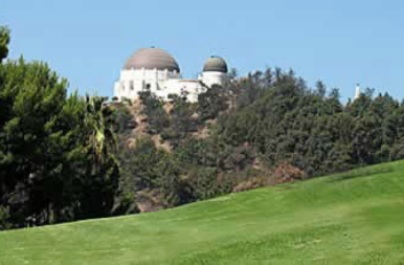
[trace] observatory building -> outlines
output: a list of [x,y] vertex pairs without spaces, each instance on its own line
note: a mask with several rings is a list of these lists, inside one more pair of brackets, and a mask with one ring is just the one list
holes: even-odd
[[177,95],[186,97],[189,102],[197,102],[199,94],[204,93],[206,90],[214,85],[222,86],[227,79],[228,68],[226,62],[221,57],[213,56],[206,61],[200,74],[197,79],[183,79],[181,73],[179,65],[175,59],[170,54],[163,50],[158,48],[144,48],[135,52],[125,63],[121,71],[119,80],[115,82],[114,91],[115,98],[119,100],[125,98],[133,100],[138,98],[138,93],[144,91],[149,91],[165,101],[169,100],[169,95]]

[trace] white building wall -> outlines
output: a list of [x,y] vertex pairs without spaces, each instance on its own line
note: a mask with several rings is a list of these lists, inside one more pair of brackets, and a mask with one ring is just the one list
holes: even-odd
[[164,83],[165,89],[162,90],[157,92],[156,94],[164,100],[169,100],[169,95],[173,94],[181,96],[186,96],[188,101],[193,103],[198,101],[198,95],[202,93],[206,92],[206,88],[197,80],[188,80],[176,79],[172,79]]
[[136,69],[126,70],[126,69],[121,71],[120,78],[115,84],[114,87],[115,96],[120,100],[124,98],[133,99],[137,98],[139,92],[144,91],[148,89],[152,92],[158,91],[168,79],[177,79],[182,78],[180,74],[176,72],[172,72],[165,70],[158,70]]
[[120,101],[124,98],[133,100],[138,98],[138,92],[149,90],[157,96],[166,101],[169,100],[169,96],[173,94],[181,96],[186,96],[189,102],[197,102],[199,94],[206,92],[205,84],[208,88],[214,85],[223,85],[227,77],[226,73],[218,72],[204,72],[199,76],[198,80],[182,80],[180,73],[163,70],[132,69],[127,71],[126,69],[121,71],[120,78],[114,85],[114,94]]
[[203,72],[199,77],[199,78],[206,86],[211,87],[214,85],[223,85],[225,82],[227,78],[227,76],[225,73],[221,72],[218,72],[211,71],[207,72]]

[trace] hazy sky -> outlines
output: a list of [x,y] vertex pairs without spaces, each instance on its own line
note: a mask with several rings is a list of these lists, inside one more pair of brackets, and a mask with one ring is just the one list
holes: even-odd
[[404,98],[404,1],[396,0],[328,0],[300,0],[278,1],[266,0],[233,1],[206,0],[202,1],[182,0],[134,0],[130,1],[82,0],[57,1],[52,0],[1,0],[0,5],[0,24],[7,24],[12,31],[11,57],[15,58],[23,54],[25,58],[45,61],[62,76],[68,78],[72,89],[79,89],[80,93],[88,92],[111,96],[113,85],[125,60],[138,48],[154,46],[168,50],[179,62],[184,77],[193,78],[201,70],[204,60],[211,55],[222,55],[231,67],[238,69],[241,75],[253,70],[277,66],[287,69],[292,68],[312,86],[316,80],[322,79],[327,86],[340,88],[343,98],[353,97],[356,82],[383,92],[388,92],[396,97]]

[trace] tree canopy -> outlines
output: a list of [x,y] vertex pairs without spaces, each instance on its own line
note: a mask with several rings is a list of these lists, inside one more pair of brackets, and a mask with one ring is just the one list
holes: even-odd
[[[45,224],[78,219],[108,215],[111,211],[119,173],[111,148],[115,145],[113,133],[107,120],[109,110],[103,107],[101,98],[80,97],[76,94],[67,97],[67,80],[61,78],[45,64],[40,62],[27,62],[22,58],[16,60],[9,60],[0,65],[0,213],[0,224],[3,228]],[[2,56],[7,54],[8,30],[1,29],[0,40]]]

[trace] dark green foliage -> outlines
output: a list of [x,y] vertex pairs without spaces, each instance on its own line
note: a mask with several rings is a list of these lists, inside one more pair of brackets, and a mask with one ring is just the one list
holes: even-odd
[[248,79],[240,81],[251,91],[259,97],[246,98],[246,92],[241,89],[235,89],[238,99],[237,108],[219,118],[217,134],[228,145],[236,147],[249,142],[265,159],[268,165],[273,165],[280,161],[287,159],[313,176],[343,170],[359,165],[377,163],[390,160],[401,156],[398,148],[393,146],[400,143],[400,133],[403,129],[402,121],[403,106],[388,95],[380,95],[374,98],[372,90],[368,90],[357,100],[344,106],[338,101],[339,93],[334,88],[327,97],[324,83],[318,82],[316,90],[310,91],[301,79],[294,77],[293,72],[283,73],[277,69],[274,73],[265,75],[271,77],[270,81],[261,73],[250,75]]
[[218,191],[219,189],[216,177],[217,175],[217,169],[213,168],[203,167],[196,167],[189,171],[189,173],[187,181],[192,190],[191,197],[198,200],[202,200],[206,199],[211,198],[218,195]]
[[169,118],[163,107],[163,102],[161,101],[154,95],[149,92],[141,92],[139,96],[142,101],[144,105],[144,114],[148,116],[149,132],[152,134],[157,134],[163,131],[164,128],[168,127],[169,123]]
[[177,205],[180,201],[179,181],[180,173],[180,167],[172,155],[162,150],[156,148],[153,142],[149,138],[138,139],[133,147],[128,147],[122,144],[117,155],[120,162],[121,174],[121,178],[119,188],[119,193],[125,196],[130,196],[133,198],[132,203],[126,206],[135,209],[134,203],[136,203],[136,193],[143,190],[156,191],[161,196],[162,204],[169,206]]
[[[106,216],[111,212],[119,176],[119,171],[112,153],[115,144],[115,140],[108,117],[111,113],[108,108],[103,106],[104,98],[81,98],[75,94],[67,98],[66,93],[67,81],[62,79],[45,64],[37,62],[27,63],[22,58],[16,61],[8,61],[0,66],[0,225],[2,229],[7,228],[46,224],[79,219]],[[2,34],[1,46],[4,43]],[[2,47],[2,52],[7,48]]]
[[221,89],[223,88],[218,86],[214,86],[211,88],[207,89],[207,92],[202,94],[198,96],[198,109],[199,119],[204,122],[209,119],[213,119],[217,117],[221,111],[227,109],[227,99],[224,93],[227,90]]
[[181,144],[175,153],[182,165],[202,166],[209,167],[215,167],[217,163],[217,153],[213,145],[208,142],[204,140],[199,139],[189,138]]
[[8,45],[10,41],[10,33],[7,27],[0,26],[0,63],[1,63],[3,59],[7,57],[8,53]]
[[113,126],[113,131],[118,134],[122,136],[128,136],[131,130],[135,128],[137,124],[136,123],[135,119],[129,111],[127,107],[124,105],[118,105],[114,107],[111,107],[111,111],[112,111],[110,119]]
[[198,131],[198,120],[192,117],[192,116],[195,111],[195,105],[189,103],[183,98],[174,96],[172,99],[172,108],[169,114],[169,126],[162,131],[161,135],[163,140],[168,140],[172,147],[176,148],[182,141],[188,137],[190,133]]
[[[230,192],[239,184],[249,185],[253,187],[268,182],[261,176],[272,176],[276,178],[271,183],[281,182],[288,178],[270,171],[283,164],[296,169],[307,178],[330,173],[343,171],[359,166],[403,158],[404,134],[404,107],[388,95],[379,95],[373,98],[373,91],[369,89],[359,99],[344,105],[339,101],[339,90],[331,89],[327,94],[327,87],[321,82],[317,82],[315,90],[310,90],[302,79],[296,77],[293,71],[283,72],[278,68],[273,71],[269,69],[251,74],[246,78],[229,82],[225,88],[215,87],[200,95],[198,105],[191,104],[178,97],[172,97],[172,108],[164,120],[168,120],[161,132],[162,139],[168,141],[173,149],[173,155],[165,158],[173,164],[179,164],[180,178],[173,182],[181,203],[204,199]],[[152,179],[156,174],[157,162],[152,158],[141,163],[126,162],[133,166],[133,173],[126,175],[129,179],[135,175],[144,180]],[[149,95],[144,99],[147,112],[153,114],[153,110],[163,111],[163,103]],[[191,133],[202,128],[207,120],[215,121],[210,129],[211,135],[202,139],[195,138]],[[125,157],[143,156],[156,148],[151,142],[141,153],[133,154]],[[136,174],[136,170],[144,171],[151,170],[148,174]],[[199,122],[193,117],[196,112]],[[146,187],[138,187],[134,190],[140,190]]]

